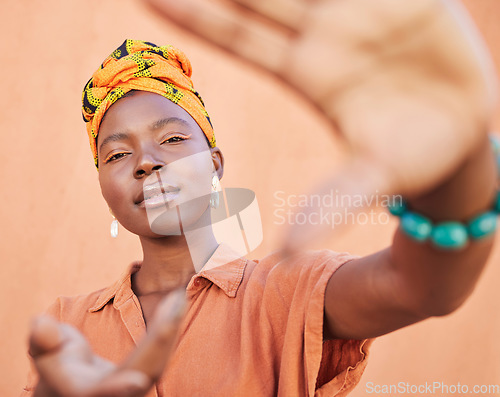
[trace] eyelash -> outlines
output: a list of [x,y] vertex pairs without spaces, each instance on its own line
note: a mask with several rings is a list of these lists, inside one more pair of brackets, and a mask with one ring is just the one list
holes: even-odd
[[[190,134],[186,136],[182,135],[177,135],[171,136],[164,140],[159,144],[161,144],[165,143],[172,139],[176,138],[180,140],[174,142],[180,142],[186,140],[190,138],[192,134]],[[129,153],[124,152],[120,152],[112,155],[106,158],[104,162],[106,164],[112,161],[114,161]]]
[[190,138],[192,134],[188,134],[190,135],[174,135],[167,138],[160,143],[162,144],[170,140],[171,139],[177,138],[180,140],[178,141],[174,141],[177,142],[186,140]]
[[[122,157],[121,155],[125,155],[128,153],[124,152],[118,152],[120,153],[116,153],[106,158],[104,162],[106,164],[110,162],[118,159]],[[116,157],[119,156],[121,157]]]

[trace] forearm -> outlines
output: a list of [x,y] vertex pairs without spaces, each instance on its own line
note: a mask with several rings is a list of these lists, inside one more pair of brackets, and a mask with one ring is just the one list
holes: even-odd
[[[398,230],[395,234],[392,246],[375,254],[351,261],[336,271],[328,283],[325,299],[325,338],[350,338],[361,339],[385,334],[435,315],[444,315],[456,309],[471,293],[485,265],[493,243],[491,237],[471,243],[465,248],[458,251],[446,251],[434,247],[429,243],[417,243]],[[485,141],[455,173],[444,183],[424,196],[411,200],[410,204],[414,210],[427,216],[434,221],[455,220],[466,221],[476,215],[489,209],[494,198],[496,173],[493,155],[489,143]]]
[[[491,237],[469,243],[465,248],[457,251],[447,251],[434,247],[429,243],[418,243],[398,230],[390,250],[390,262],[401,284],[401,288],[411,309],[418,311],[424,316],[440,315],[449,313],[458,307],[472,291],[484,267],[492,246]],[[413,211],[426,216],[434,222],[452,220],[466,223],[473,217],[490,209],[495,196],[496,166],[490,143],[486,138],[468,159],[449,179],[426,195],[410,200],[409,204]]]

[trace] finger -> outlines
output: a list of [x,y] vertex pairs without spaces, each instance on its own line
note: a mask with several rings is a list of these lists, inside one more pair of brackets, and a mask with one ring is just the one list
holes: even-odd
[[44,316],[39,316],[33,319],[31,327],[31,331],[29,339],[29,353],[34,359],[38,356],[58,349],[63,342],[63,338],[60,332],[57,321],[55,321],[52,317],[43,315]]
[[327,239],[346,231],[349,226],[356,224],[358,219],[363,219],[363,225],[366,218],[358,215],[368,206],[376,202],[378,197],[386,197],[394,193],[392,175],[385,169],[365,159],[353,159],[340,171],[325,181],[311,194],[306,196],[312,198],[308,201],[308,206],[300,207],[301,211],[288,218],[290,224],[285,232],[281,245],[281,256],[286,257],[307,249],[317,249],[324,248],[324,243]]
[[177,338],[179,326],[184,314],[186,303],[186,292],[184,288],[179,288],[168,295],[159,305],[153,321],[146,337],[139,345],[123,366],[123,370],[136,370],[141,372],[149,377],[153,381],[157,380],[161,375],[173,351]]
[[214,44],[265,69],[277,74],[281,71],[292,43],[292,36],[288,33],[277,28],[256,20],[247,12],[242,12],[241,8],[237,8],[215,2],[211,2],[204,0],[144,0],[161,15]]
[[111,372],[114,367],[109,363],[104,364],[104,360],[94,360],[94,355],[84,337],[73,327],[58,322],[50,316],[39,316],[33,323],[30,339],[30,353],[33,357],[35,366],[40,376],[41,387],[62,396],[76,396],[98,382],[102,377]]
[[32,331],[30,339],[30,353],[35,360],[35,364],[40,375],[40,380],[35,396],[69,396],[86,395],[94,397],[121,396],[128,397],[144,395],[153,383],[148,376],[140,372],[131,370],[118,372],[113,364],[92,354],[88,345],[83,337],[74,329],[64,324],[59,323],[49,316],[40,316],[33,321]]
[[56,355],[60,353],[65,341],[65,337],[61,331],[59,322],[49,316],[43,315],[35,318],[32,322],[29,340],[29,353],[32,357],[40,377],[38,384],[34,393],[34,397],[57,397],[61,395],[53,388],[55,382],[53,378],[58,376],[58,369],[54,362]]
[[43,380],[40,380],[37,385],[34,392],[33,393],[33,397],[61,397],[60,395],[53,390],[51,390]]
[[146,395],[153,384],[152,380],[146,375],[138,371],[130,370],[120,370],[122,371],[117,371],[111,375],[104,378],[103,381],[99,383],[94,387],[86,392],[89,396],[96,397],[107,397],[111,396],[118,397],[137,397]]
[[294,31],[300,26],[306,10],[305,9],[306,4],[300,0],[232,0],[236,3],[246,7],[257,13]]
[[494,112],[499,99],[499,82],[496,68],[489,50],[477,27],[475,25],[472,18],[468,13],[464,4],[454,0],[441,0],[441,2],[448,11],[455,22],[474,53],[473,58],[478,61],[483,73],[489,98],[489,103],[491,107],[491,113]]

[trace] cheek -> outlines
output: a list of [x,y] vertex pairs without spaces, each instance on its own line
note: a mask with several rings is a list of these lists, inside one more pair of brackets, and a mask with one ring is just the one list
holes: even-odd
[[[207,151],[184,157],[168,164],[160,173],[160,179],[167,183],[171,182],[179,186],[181,192],[178,197],[166,206],[154,209],[147,209],[148,220],[152,231],[157,234],[162,235],[177,235],[181,233],[179,223],[180,222],[184,231],[198,227],[200,221],[205,222],[203,215],[209,206],[211,190],[211,181],[213,173],[211,155],[211,151]],[[157,175],[152,175],[155,179]]]
[[120,183],[115,179],[103,175],[99,179],[101,190],[103,197],[112,211],[116,214],[119,210],[119,203],[124,201],[122,200],[123,192],[122,190],[124,185]]
[[177,175],[184,191],[182,198],[182,202],[204,197],[209,198],[211,191],[211,184],[213,173],[214,174],[211,156],[211,152],[208,150],[178,160],[168,165],[173,174]]

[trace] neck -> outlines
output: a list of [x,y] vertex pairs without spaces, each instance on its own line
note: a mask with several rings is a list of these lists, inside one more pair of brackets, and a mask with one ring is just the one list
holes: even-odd
[[213,234],[211,224],[209,226],[189,231],[179,236],[167,236],[159,238],[140,237],[143,253],[143,262],[140,270],[132,276],[132,289],[137,296],[159,293],[166,293],[180,286],[186,286],[191,276],[200,271],[216,249],[218,245]]

